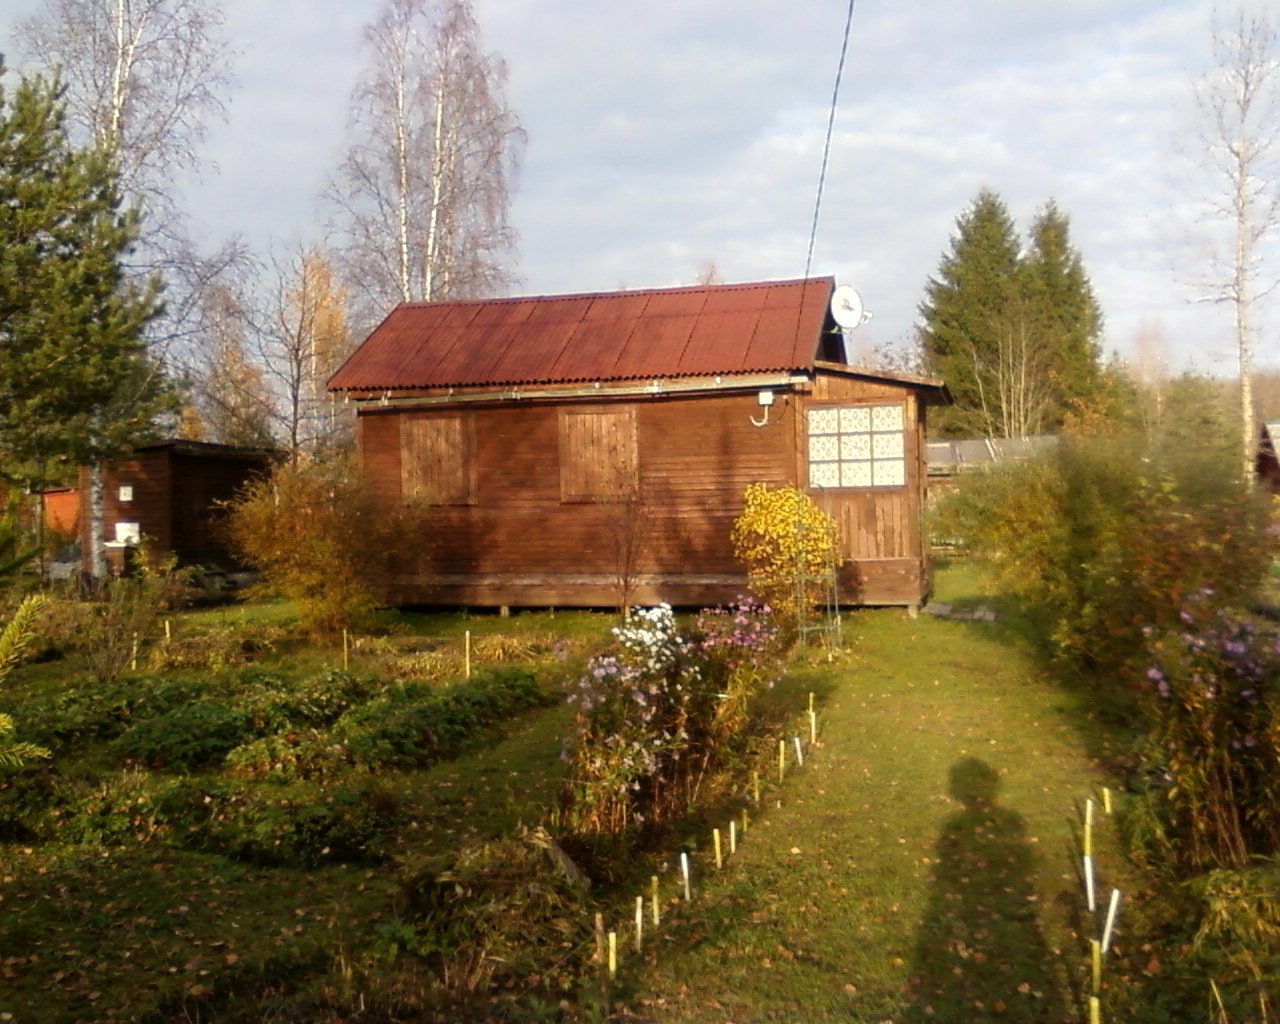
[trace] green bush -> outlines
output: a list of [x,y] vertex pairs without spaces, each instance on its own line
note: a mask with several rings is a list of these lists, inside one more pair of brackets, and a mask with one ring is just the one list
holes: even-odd
[[1280,678],[1280,632],[1272,624],[1213,608],[1208,594],[1184,606],[1179,628],[1152,639],[1154,659],[1146,674],[1147,705],[1152,724],[1147,746],[1148,777],[1158,779],[1157,804],[1175,865],[1183,870],[1244,869],[1257,858],[1280,856]]
[[394,799],[384,791],[367,785],[323,785],[301,781],[239,790],[227,790],[213,797],[208,825],[189,834],[187,844],[213,850],[244,861],[271,866],[314,866],[323,864],[374,862],[384,859],[390,852],[400,811]]
[[354,761],[346,746],[329,735],[316,729],[302,728],[262,737],[229,751],[225,761],[226,769],[235,775],[321,781],[335,778],[352,769]]
[[990,562],[1008,593],[1020,599],[1040,624],[1045,641],[1055,654],[1099,673],[1134,674],[1146,666],[1146,631],[1173,628],[1189,596],[1210,587],[1222,603],[1243,602],[1256,592],[1270,559],[1264,504],[1208,457],[1197,458],[1195,450],[1171,453],[1144,435],[1129,433],[1111,436],[1066,437],[1054,454],[964,477],[958,490],[939,505],[934,531],[960,538],[968,551]]
[[207,701],[200,701],[179,707],[159,715],[136,722],[112,743],[114,750],[128,761],[153,768],[179,772],[219,763],[228,752],[243,742],[251,733],[252,723],[246,715],[219,704]]
[[434,691],[422,684],[401,684],[373,701],[353,708],[334,725],[333,735],[347,747],[356,763],[371,770],[426,766],[455,755],[474,739],[476,731],[530,708],[545,705],[553,701],[530,671],[512,667],[500,667],[478,674],[473,680],[443,691]]

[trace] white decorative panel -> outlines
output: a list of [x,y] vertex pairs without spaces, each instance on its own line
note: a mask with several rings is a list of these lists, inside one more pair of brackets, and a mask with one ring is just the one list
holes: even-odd
[[900,431],[904,428],[903,407],[896,405],[890,406],[877,406],[872,408],[872,429],[878,432],[883,431]]
[[878,459],[899,458],[904,457],[904,437],[902,432],[872,435],[872,448],[874,457]]
[[847,460],[869,459],[872,455],[871,435],[862,432],[862,434],[842,435],[840,439],[840,458]]
[[809,487],[840,487],[840,469],[838,463],[814,463],[810,465],[809,476]]
[[846,462],[841,464],[841,487],[868,487],[872,485],[871,462]]
[[833,434],[839,431],[839,415],[838,410],[828,408],[824,409],[808,409],[808,429],[811,434]]
[[905,463],[901,460],[886,460],[874,462],[875,483],[879,486],[901,486],[905,484]]
[[811,435],[809,439],[809,460],[814,461],[834,461],[838,459],[840,454],[840,445],[838,435]]
[[841,432],[853,432],[858,431],[865,432],[871,430],[871,410],[866,407],[852,407],[839,410]]

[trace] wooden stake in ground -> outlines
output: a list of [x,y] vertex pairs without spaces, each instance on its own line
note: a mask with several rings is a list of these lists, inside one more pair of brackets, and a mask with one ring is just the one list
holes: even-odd
[[608,971],[610,979],[616,977],[617,969],[617,933],[611,930],[608,934]]
[[729,850],[731,855],[736,854],[737,836],[737,823],[735,819],[730,819],[729,824]]
[[1102,962],[1101,953],[1101,945],[1098,939],[1090,939],[1092,986],[1092,990],[1095,995],[1100,993],[1101,983],[1101,966]]
[[349,671],[349,635],[348,630],[344,627],[342,637],[343,644],[342,649],[342,667],[344,672]]
[[596,952],[597,960],[601,966],[602,982],[606,965],[605,933],[602,913],[596,912],[594,920],[594,930],[596,946]]
[[720,830],[716,827],[713,831],[713,844],[715,860],[717,870],[722,869],[722,855]]
[[761,802],[760,787],[760,779],[758,771],[753,771],[753,792],[755,805],[759,807]]
[[780,739],[778,750],[778,769],[779,783],[783,782],[785,778],[786,756],[786,744],[785,739]]
[[1111,793],[1109,787],[1103,787],[1102,791],[1104,812],[1109,816],[1112,812]]
[[652,922],[656,929],[660,924],[659,880],[657,875],[651,875],[651,896]]
[[686,901],[691,901],[690,870],[688,856],[687,852],[682,851],[680,857],[684,896]]
[[464,634],[464,676],[467,680],[471,678],[471,630],[466,630]]
[[1096,910],[1096,904],[1093,865],[1091,856],[1087,854],[1083,857],[1083,868],[1085,879],[1085,884],[1088,910],[1092,913]]
[[811,745],[816,745],[817,720],[815,711],[811,710],[809,712],[810,734],[810,741]]
[[636,896],[635,913],[635,947],[637,953],[641,952],[642,946],[643,925],[644,917],[644,896]]
[[796,758],[797,767],[803,767],[804,761],[800,736],[795,736],[793,739]]
[[1113,889],[1101,944],[1101,950],[1103,954],[1108,952],[1115,922],[1120,896],[1120,889]]
[[1099,998],[1096,996],[1089,997],[1089,1014],[1090,1024],[1101,1024],[1101,1007]]

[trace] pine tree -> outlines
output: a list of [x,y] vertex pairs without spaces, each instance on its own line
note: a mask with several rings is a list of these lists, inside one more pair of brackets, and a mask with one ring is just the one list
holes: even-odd
[[146,435],[157,412],[168,407],[169,387],[161,370],[147,355],[142,332],[159,311],[158,284],[130,282],[120,264],[138,236],[138,214],[122,211],[111,154],[98,149],[74,150],[67,140],[60,87],[39,77],[22,80],[11,96],[0,88],[0,470],[16,481],[31,482],[53,467],[96,463],[116,455]]
[[1019,247],[1015,226],[1003,201],[993,191],[982,189],[967,212],[959,217],[949,253],[943,257],[938,275],[928,281],[922,311],[921,345],[928,372],[946,381],[956,405],[939,411],[934,422],[940,433],[961,434],[982,429],[982,417],[988,373],[984,370],[994,362],[1000,349],[1000,319],[1009,309],[1018,289]]

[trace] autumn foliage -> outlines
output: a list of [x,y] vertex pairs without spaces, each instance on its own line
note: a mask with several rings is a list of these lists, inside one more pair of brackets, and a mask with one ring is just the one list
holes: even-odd
[[228,522],[229,539],[244,559],[262,573],[265,590],[297,602],[303,622],[316,634],[332,634],[351,625],[385,601],[393,567],[401,560],[416,521],[405,512],[388,512],[378,506],[347,463],[282,467],[274,476],[250,483],[230,510]]
[[754,595],[770,607],[784,628],[795,628],[811,609],[798,607],[798,578],[810,581],[822,578],[831,568],[836,551],[834,523],[804,492],[793,486],[770,487],[763,483],[749,485],[744,494],[744,508],[732,526],[731,537],[735,554],[747,567],[750,587]]

